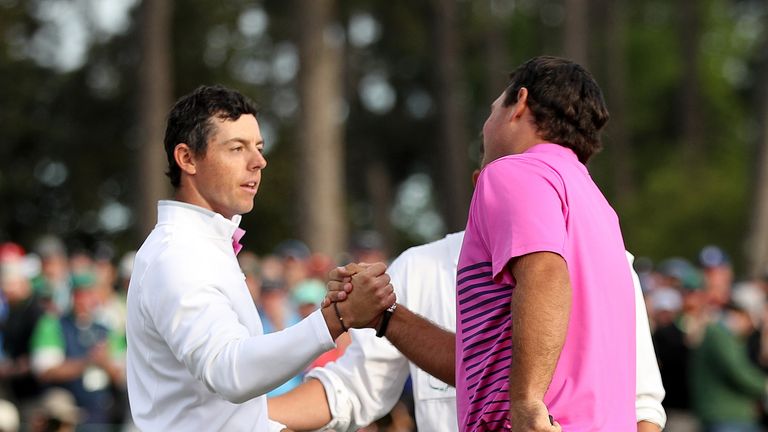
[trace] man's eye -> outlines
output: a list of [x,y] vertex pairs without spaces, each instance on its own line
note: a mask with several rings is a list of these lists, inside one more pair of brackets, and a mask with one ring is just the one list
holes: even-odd
[[243,150],[243,146],[237,146],[232,148],[232,151],[236,151],[238,152]]

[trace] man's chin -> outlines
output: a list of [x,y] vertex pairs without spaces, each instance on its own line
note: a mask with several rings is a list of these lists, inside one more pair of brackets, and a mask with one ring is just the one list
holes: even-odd
[[251,203],[245,204],[239,209],[239,214],[243,215],[249,213],[253,210],[254,206],[254,202],[253,201],[249,202]]

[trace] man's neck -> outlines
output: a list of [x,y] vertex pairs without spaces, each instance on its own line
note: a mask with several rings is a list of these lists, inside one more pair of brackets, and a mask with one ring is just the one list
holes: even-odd
[[186,187],[182,184],[174,190],[173,200],[193,205],[204,208],[208,207],[204,205],[204,201],[200,195],[192,188]]
[[548,142],[549,141],[540,136],[533,129],[525,131],[528,133],[522,133],[515,141],[510,147],[510,154],[520,154],[524,153],[536,145]]
[[[212,212],[217,212],[213,209],[210,206],[194,188],[186,187],[182,184],[174,191],[173,200],[183,203],[193,205]],[[227,219],[231,219],[234,215],[221,214]]]

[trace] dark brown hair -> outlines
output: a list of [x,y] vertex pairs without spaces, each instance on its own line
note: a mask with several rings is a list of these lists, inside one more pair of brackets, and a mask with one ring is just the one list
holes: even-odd
[[519,90],[524,87],[528,90],[527,105],[533,115],[537,131],[541,137],[549,141],[572,149],[582,163],[586,163],[591,157],[601,149],[600,132],[610,118],[601,90],[589,72],[580,65],[565,59],[547,56],[541,56],[530,59],[510,74],[510,82],[505,92],[504,107],[516,103]]

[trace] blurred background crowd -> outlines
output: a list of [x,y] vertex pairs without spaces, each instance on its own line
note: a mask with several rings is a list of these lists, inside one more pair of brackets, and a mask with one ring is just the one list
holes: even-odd
[[[7,242],[0,246],[0,431],[132,430],[125,388],[124,361],[125,347],[125,301],[133,260],[133,251],[119,255],[105,244],[84,248],[66,244],[55,236],[45,235],[30,246]],[[716,422],[753,427],[742,431],[768,430],[768,272],[755,279],[737,280],[729,254],[716,245],[705,246],[695,258],[671,257],[657,262],[639,256],[634,263],[641,282],[666,396],[663,403],[668,415],[667,432],[699,432],[701,422]],[[328,273],[334,266],[348,262],[389,261],[380,234],[370,231],[354,236],[348,252],[335,258],[310,250],[305,243],[295,239],[281,241],[271,253],[258,255],[246,249],[237,255],[252,297],[268,333],[293,325],[317,308],[324,297]],[[388,416],[362,431],[414,431],[412,393],[407,385],[400,402]],[[337,341],[337,348],[322,355],[309,367],[320,366],[339,357],[350,342],[346,334]],[[293,388],[303,380],[300,374],[269,394],[279,395]]]
[[721,430],[746,431],[766,430],[768,424],[766,392],[768,385],[768,272],[754,279],[736,280],[732,263],[727,253],[717,246],[710,245],[703,248],[693,262],[680,257],[667,258],[655,264],[647,259],[639,259],[634,263],[643,287],[655,350],[666,394],[663,402],[668,418],[666,430],[684,432],[700,430],[700,423],[720,424]]

